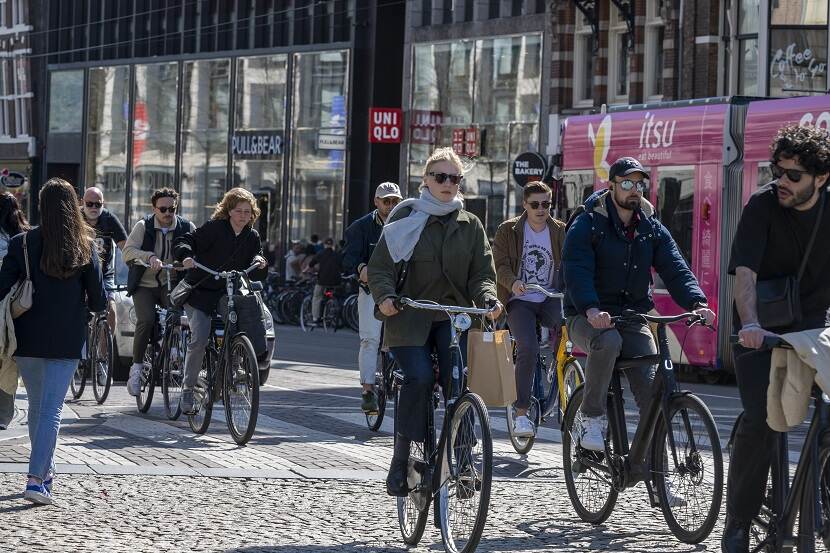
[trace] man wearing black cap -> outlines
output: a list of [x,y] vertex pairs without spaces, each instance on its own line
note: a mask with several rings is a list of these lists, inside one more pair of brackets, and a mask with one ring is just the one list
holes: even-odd
[[[669,232],[655,216],[655,208],[642,196],[648,187],[649,173],[635,158],[622,157],[610,167],[608,189],[593,193],[569,223],[563,250],[563,273],[566,290],[565,307],[569,336],[580,349],[587,352],[585,389],[580,412],[581,428],[578,432],[581,446],[587,450],[604,451],[606,398],[616,358],[623,354],[626,358],[657,354],[650,328],[645,324],[615,328],[610,319],[626,310],[647,314],[654,306],[651,290],[651,268],[655,267],[675,302],[706,317],[708,323],[712,323],[716,315],[706,306],[706,298]],[[626,375],[638,406],[642,409],[648,403],[655,366],[627,369]],[[671,497],[673,503],[684,499]]]

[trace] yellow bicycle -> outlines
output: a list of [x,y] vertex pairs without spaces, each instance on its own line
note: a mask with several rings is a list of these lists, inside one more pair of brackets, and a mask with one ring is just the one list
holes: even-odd
[[[569,338],[565,325],[562,325],[555,356],[548,362],[545,355],[538,353],[531,389],[531,400],[527,415],[534,424],[535,430],[556,411],[560,422],[561,421],[570,398],[577,386],[584,382],[584,371],[578,360],[573,354],[573,345]],[[536,436],[515,436],[513,432],[515,415],[515,408],[509,405],[506,409],[508,431],[511,443],[518,454],[526,454],[532,449]],[[538,286],[529,284],[527,287],[528,291],[539,291],[550,297],[561,298],[562,294],[552,293]]]

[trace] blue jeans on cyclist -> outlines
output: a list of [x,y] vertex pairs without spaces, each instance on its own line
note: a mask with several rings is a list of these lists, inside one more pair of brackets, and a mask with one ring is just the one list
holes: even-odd
[[211,316],[203,311],[186,303],[184,307],[187,314],[190,330],[190,338],[186,354],[184,375],[181,399],[181,409],[184,414],[193,414],[195,410],[194,399],[194,389],[196,385],[210,337],[211,325]]
[[[648,324],[628,324],[622,327],[607,329],[595,329],[584,315],[576,315],[568,318],[567,327],[570,338],[576,346],[587,353],[584,390],[580,411],[583,421],[580,444],[583,448],[594,451],[604,451],[604,435],[607,424],[606,413],[608,392],[617,358],[622,357],[628,358],[655,355],[658,351]],[[651,364],[641,367],[626,369],[626,377],[641,415],[651,396],[651,386],[654,378],[656,367]]]
[[514,297],[507,305],[507,318],[510,331],[516,341],[516,377],[517,399],[514,405],[516,412],[513,431],[516,436],[534,436],[533,422],[526,417],[531,400],[533,377],[537,359],[540,349],[537,331],[537,321],[542,327],[558,329],[562,323],[562,313],[561,300],[557,298],[547,298],[542,302],[525,301]]
[[[422,442],[426,439],[427,411],[433,407],[430,405],[435,379],[431,355],[434,350],[437,354],[439,373],[439,381],[445,391],[451,375],[452,363],[449,346],[451,339],[450,324],[448,320],[433,323],[425,345],[413,346],[391,347],[390,349],[404,375],[404,379],[400,391],[400,400],[395,412],[397,434],[392,462],[387,480],[387,490],[390,495],[405,496],[407,491],[406,482],[407,466],[411,441]],[[460,340],[462,359],[466,357],[466,334]]]

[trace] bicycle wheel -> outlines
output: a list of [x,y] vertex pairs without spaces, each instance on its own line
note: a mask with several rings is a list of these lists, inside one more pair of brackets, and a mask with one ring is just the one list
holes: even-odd
[[181,413],[180,401],[184,375],[184,364],[187,346],[186,329],[179,325],[175,325],[169,330],[165,345],[165,349],[162,379],[162,391],[166,415],[171,420],[177,420]]
[[299,323],[303,332],[308,332],[312,330],[313,326],[312,301],[312,297],[310,295],[303,298],[300,309]]
[[321,313],[322,322],[324,331],[335,331],[341,327],[341,308],[339,300],[333,297],[325,300],[322,306]]
[[[709,535],[717,520],[722,500],[723,488],[723,463],[719,436],[713,417],[703,402],[694,395],[681,395],[670,400],[668,423],[661,417],[654,434],[652,444],[652,461],[653,481],[664,517],[672,533],[681,541],[692,544],[699,543]],[[675,445],[674,453],[670,447],[668,437],[669,428]]]
[[466,393],[457,401],[448,428],[447,444],[451,449],[449,478],[443,482],[439,492],[438,510],[442,537],[446,550],[451,553],[469,553],[475,551],[483,532],[489,507],[492,475],[492,438],[487,409],[479,396],[473,393]]
[[[396,503],[399,525],[404,542],[408,545],[417,545],[422,537],[424,532],[428,516],[431,494],[419,490],[410,492],[406,497],[396,497]],[[425,451],[425,443],[412,441],[410,448],[410,455],[409,470],[413,471],[413,466],[427,466],[427,455]],[[398,405],[400,388],[396,388],[393,402]],[[410,476],[408,480],[408,485],[413,488],[416,480]],[[396,430],[392,435],[397,436]],[[394,413],[398,413],[397,407]]]
[[216,359],[211,349],[206,349],[194,391],[194,404],[197,412],[193,415],[188,415],[188,422],[191,430],[197,434],[204,434],[208,429],[211,421],[213,405],[213,384],[212,380],[213,371],[212,367],[215,366]]
[[79,399],[82,395],[86,384],[87,366],[89,362],[89,358],[87,359],[81,359],[77,366],[70,384],[70,389],[73,399]]
[[819,519],[821,526],[817,529],[825,550],[830,550],[830,450],[824,449],[819,453],[819,465],[820,469],[819,487],[817,491],[821,511]]
[[578,445],[578,433],[581,427],[579,408],[582,402],[583,386],[578,386],[568,402],[565,412],[562,435],[563,465],[566,484],[570,500],[578,516],[584,521],[597,525],[607,520],[613,510],[619,493],[613,485],[610,468],[607,462],[605,454],[586,450]]
[[141,413],[146,413],[149,409],[151,405],[157,379],[155,365],[157,343],[154,337],[145,352],[140,379],[140,392],[136,397],[136,401],[138,409]]
[[95,337],[94,343],[89,346],[90,352],[89,358],[93,372],[91,376],[94,395],[98,404],[103,404],[106,400],[111,388],[114,366],[113,337],[109,324],[105,318],[100,318],[96,324]]
[[247,336],[242,334],[233,338],[230,347],[230,361],[224,372],[224,402],[227,426],[235,442],[240,445],[244,445],[249,441],[255,430],[258,416],[259,400],[259,371],[255,353],[252,344]]
[[583,368],[577,359],[571,358],[565,364],[563,368],[563,377],[562,379],[563,385],[559,392],[560,414],[563,415],[567,406],[568,401],[577,387],[585,381]]
[[[535,436],[525,437],[515,436],[513,432],[515,417],[515,407],[511,405],[506,407],[507,428],[510,440],[513,447],[516,452],[523,455],[529,453],[533,446],[535,441]],[[538,428],[541,418],[539,403],[535,397],[531,397],[531,401],[527,413],[528,418]]]
[[382,424],[385,413],[387,395],[385,375],[393,370],[391,366],[392,362],[391,356],[386,352],[379,351],[375,376],[375,394],[378,406],[378,411],[373,414],[365,414],[367,425],[371,431],[378,431]]

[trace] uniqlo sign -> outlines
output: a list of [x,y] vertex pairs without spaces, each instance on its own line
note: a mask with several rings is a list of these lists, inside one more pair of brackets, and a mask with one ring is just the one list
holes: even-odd
[[402,110],[398,108],[370,108],[369,115],[370,119],[369,134],[369,141],[372,143],[400,143],[402,131]]
[[477,157],[478,153],[478,129],[475,127],[467,128],[455,128],[452,132],[452,147],[456,154],[469,157]]

